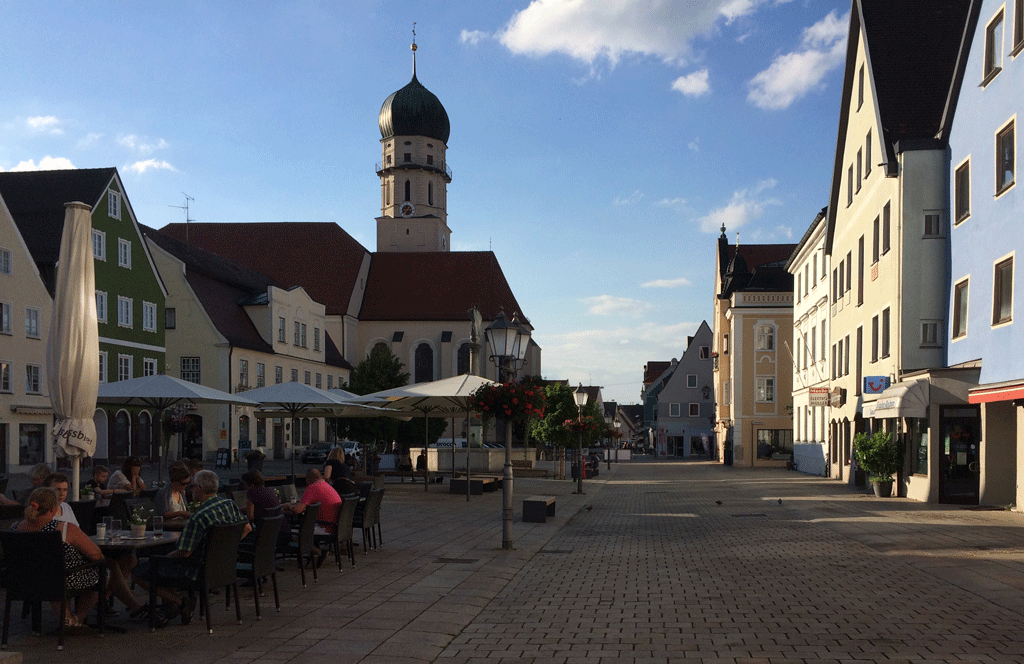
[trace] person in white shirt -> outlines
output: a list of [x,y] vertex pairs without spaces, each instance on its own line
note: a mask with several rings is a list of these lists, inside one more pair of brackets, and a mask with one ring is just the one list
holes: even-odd
[[52,488],[56,491],[59,504],[57,513],[54,518],[59,521],[68,522],[81,527],[73,511],[67,501],[69,486],[69,480],[66,475],[59,473],[52,473],[45,478],[44,485]]

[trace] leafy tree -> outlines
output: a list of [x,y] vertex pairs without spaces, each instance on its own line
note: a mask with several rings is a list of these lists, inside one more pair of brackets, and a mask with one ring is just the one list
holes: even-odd
[[[410,376],[408,372],[403,371],[404,366],[399,358],[386,346],[381,344],[374,347],[369,356],[357,365],[351,373],[349,383],[342,388],[359,395],[363,395],[407,385]],[[339,422],[339,430],[346,433],[348,437],[364,444],[371,443],[381,440],[393,440],[397,438],[400,421],[392,418],[380,417],[378,418],[342,418]],[[363,454],[364,462],[368,455]]]
[[425,439],[428,444],[436,443],[446,430],[448,419],[437,417],[424,418],[416,414],[412,419],[406,422],[399,422],[396,439],[402,449],[407,450],[411,447],[420,447],[424,445]]
[[[575,389],[563,383],[552,383],[545,386],[546,408],[544,417],[532,423],[531,434],[543,442],[560,449],[575,448],[578,442],[578,434],[565,426],[567,420],[575,421],[579,416],[579,410],[573,395]],[[594,423],[591,428],[603,433],[604,427],[603,416],[596,403],[588,403],[583,409],[583,418]],[[559,476],[564,478],[564,455],[559,453]],[[584,444],[588,444],[600,436],[589,434],[584,434]]]

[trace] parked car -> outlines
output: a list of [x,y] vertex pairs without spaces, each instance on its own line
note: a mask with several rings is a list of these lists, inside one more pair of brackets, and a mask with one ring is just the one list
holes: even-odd
[[334,443],[322,442],[311,445],[304,450],[300,458],[302,463],[315,464],[321,464],[325,463],[327,457],[334,447]]

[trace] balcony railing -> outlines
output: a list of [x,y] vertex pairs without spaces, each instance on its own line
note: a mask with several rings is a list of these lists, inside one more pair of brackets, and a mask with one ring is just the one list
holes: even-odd
[[434,171],[445,175],[449,182],[452,178],[452,172],[446,163],[428,163],[425,161],[404,161],[393,164],[389,164],[385,166],[380,162],[375,163],[376,172],[379,176],[387,169],[402,169],[419,168]]

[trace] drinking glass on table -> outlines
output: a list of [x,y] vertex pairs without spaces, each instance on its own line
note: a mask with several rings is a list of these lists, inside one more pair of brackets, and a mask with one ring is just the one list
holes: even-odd
[[111,519],[111,524],[108,530],[109,537],[112,539],[121,539],[121,519]]
[[159,538],[163,536],[164,522],[164,516],[152,516],[152,525],[154,536],[155,537]]

